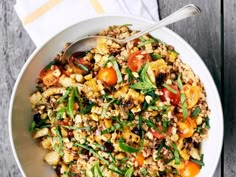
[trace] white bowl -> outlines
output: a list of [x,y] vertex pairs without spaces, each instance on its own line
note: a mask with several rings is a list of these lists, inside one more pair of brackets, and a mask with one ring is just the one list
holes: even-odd
[[[11,144],[15,158],[24,177],[38,177],[53,176],[54,172],[51,167],[44,162],[43,158],[45,151],[36,144],[32,139],[28,129],[32,119],[31,104],[29,100],[29,96],[35,89],[35,85],[34,83],[41,69],[53,59],[57,52],[61,50],[66,42],[74,40],[88,35],[95,34],[101,30],[111,25],[133,24],[132,29],[140,30],[154,23],[154,22],[130,16],[108,16],[101,16],[78,23],[64,30],[51,39],[44,45],[40,48],[36,49],[27,61],[21,71],[17,80],[12,94],[9,115],[9,128]],[[207,68],[199,56],[190,45],[174,32],[166,28],[162,28],[151,33],[152,35],[169,44],[173,45],[180,54],[180,56],[184,62],[190,65],[195,73],[199,76],[205,87],[207,95],[207,101],[211,111],[210,118],[210,123],[211,127],[208,140],[202,144],[202,151],[204,154],[204,159],[205,165],[202,169],[198,177],[212,177],[216,168],[218,161],[220,157],[223,139],[223,117],[221,104],[218,92],[211,76]]]

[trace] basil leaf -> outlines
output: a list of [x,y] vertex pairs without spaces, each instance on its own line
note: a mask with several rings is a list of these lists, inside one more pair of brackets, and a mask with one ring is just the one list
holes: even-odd
[[63,142],[61,133],[60,129],[58,125],[56,125],[55,130],[55,131],[57,135],[57,137],[59,141],[59,147],[58,151],[59,155],[63,156],[64,152],[63,154]]
[[111,104],[117,100],[113,99],[112,100],[105,104],[105,106],[103,108],[101,116],[103,119],[105,117],[106,113],[107,110],[110,105]]
[[110,133],[123,127],[120,125],[122,124],[116,123],[111,127],[102,131],[101,134],[102,135],[109,133]]
[[179,89],[182,90],[183,86],[181,79],[181,75],[179,73],[177,80],[177,84]]
[[128,80],[126,81],[130,82],[133,77],[134,77],[131,70],[127,67],[126,70],[125,70],[128,75]]
[[52,66],[56,64],[56,63],[55,59],[54,61],[52,61],[47,65],[44,67],[44,71],[45,69],[46,71],[50,69],[51,67]]
[[162,86],[169,90],[171,92],[175,94],[179,93],[178,92],[170,86],[164,83]]
[[120,175],[123,175],[124,173],[124,172],[113,164],[109,165],[108,169]]
[[186,98],[184,93],[181,93],[180,97],[182,105],[182,107],[183,117],[186,118],[188,117],[188,111],[187,107]]
[[139,90],[150,90],[148,91],[155,89],[156,89],[156,87],[150,80],[147,74],[148,66],[149,68],[149,63],[146,63],[143,68],[139,69],[142,71],[140,73],[141,77],[141,81],[138,82],[130,86],[130,88],[136,89]]
[[117,80],[118,78],[117,83],[121,83],[122,81],[122,75],[120,71],[119,66],[117,62],[114,57],[111,57],[109,58],[112,63],[117,75]]
[[126,171],[125,176],[126,177],[132,177],[134,170],[134,169],[135,168],[131,167]]
[[201,160],[200,161],[192,158],[190,160],[195,163],[199,165],[200,165],[201,168],[203,168],[201,167],[205,165],[203,161],[204,157],[204,154],[201,154]]
[[137,148],[135,148],[128,145],[123,141],[125,140],[120,139],[119,142],[119,146],[123,151],[131,153],[137,152],[140,150]]
[[145,40],[141,41],[141,43],[136,47],[141,47],[148,44],[157,42],[153,39],[148,39],[150,40]]
[[78,88],[74,87],[76,88],[73,88],[71,92],[72,92],[70,98],[69,96],[68,103],[67,112],[69,116],[73,119],[74,119],[74,114],[73,113],[74,109],[75,95],[75,90]]
[[80,147],[89,151],[95,156],[106,164],[107,164],[108,166],[109,162],[101,156],[93,149],[83,144],[77,143],[77,142],[73,145]]
[[208,129],[210,129],[210,123],[209,122],[210,120],[208,116],[206,119],[206,126],[204,126]]
[[195,116],[196,118],[201,111],[201,109],[198,105],[198,108],[197,106],[193,112],[192,111],[192,115],[194,118]]
[[98,177],[103,177],[102,173],[99,167],[98,163],[96,163],[95,166],[96,171],[98,175]]
[[174,148],[174,155],[175,163],[176,165],[180,164],[180,157],[176,144],[172,143],[172,147]]
[[149,55],[154,59],[161,59],[163,57],[161,55],[152,53],[152,54]]

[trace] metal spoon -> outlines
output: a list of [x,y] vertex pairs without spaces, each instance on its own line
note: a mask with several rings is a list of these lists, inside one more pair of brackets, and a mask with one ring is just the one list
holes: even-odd
[[64,52],[63,59],[67,60],[74,53],[78,51],[87,51],[91,49],[96,47],[98,39],[104,38],[113,40],[113,41],[122,45],[132,40],[140,37],[143,35],[162,27],[173,23],[192,16],[200,14],[201,11],[200,8],[193,4],[190,4],[183,7],[160,21],[156,24],[142,31],[135,34],[124,39],[115,39],[110,37],[104,36],[88,36],[80,39],[72,43]]

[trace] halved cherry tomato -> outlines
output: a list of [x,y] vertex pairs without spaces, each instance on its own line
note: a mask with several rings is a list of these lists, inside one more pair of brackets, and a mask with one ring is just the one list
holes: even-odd
[[143,51],[137,51],[129,55],[128,60],[128,66],[133,72],[137,72],[145,63],[153,61],[152,60],[151,56],[148,53],[142,54]]
[[142,153],[139,153],[136,157],[136,161],[137,161],[139,166],[142,166],[144,162],[144,157]]
[[164,130],[163,126],[158,126],[158,129],[162,132],[164,133],[160,133],[157,131],[151,131],[151,132],[155,138],[159,139],[163,139],[167,136],[165,135],[170,135],[172,130],[172,128],[173,127],[169,126],[167,132],[165,133],[163,132]]
[[54,65],[53,64],[50,68],[46,69],[47,68],[42,69],[39,75],[40,79],[41,78],[43,82],[46,86],[51,86],[57,83],[59,78],[61,74],[61,72],[58,66]]
[[167,88],[163,87],[162,89],[163,95],[160,97],[162,101],[167,101],[165,100],[169,98],[171,103],[174,105],[178,105],[180,101],[180,93],[177,86],[175,85],[168,85],[175,90],[176,90],[177,94],[174,93],[168,90]]
[[180,120],[181,121],[177,122],[178,130],[180,130],[181,133],[179,135],[184,138],[187,138],[192,136],[194,132],[196,127],[197,127],[197,125],[195,121],[195,120],[190,117],[188,117],[188,118]]
[[70,57],[68,63],[69,61],[69,64],[71,67],[74,73],[83,74],[87,74],[89,71],[90,70],[93,68],[93,64],[83,58],[79,58],[79,59],[75,57],[71,56],[73,57]]
[[112,86],[116,84],[117,82],[117,76],[116,72],[113,67],[108,67],[100,69],[99,73],[98,74],[98,79],[100,80],[109,86]]
[[185,164],[184,168],[179,171],[179,172],[181,176],[182,177],[195,177],[200,171],[200,165],[197,164],[191,161],[189,161]]
[[184,85],[183,90],[186,96],[187,108],[191,108],[195,106],[196,105],[198,101],[200,96],[201,88],[198,86],[194,86],[187,84],[188,85]]

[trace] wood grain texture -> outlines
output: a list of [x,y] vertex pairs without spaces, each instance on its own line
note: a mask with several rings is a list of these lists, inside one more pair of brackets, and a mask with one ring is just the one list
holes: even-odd
[[[217,86],[219,91],[221,91],[221,69],[222,65],[221,54],[221,18],[220,13],[221,7],[220,0],[177,0],[179,1],[173,0],[159,0],[160,15],[162,19],[167,16],[176,10],[190,3],[193,3],[200,7],[203,13],[199,16],[193,17],[168,26],[177,33],[187,41],[196,51],[204,61],[210,71]],[[221,161],[220,161],[213,177],[221,177]]]
[[[12,154],[10,146],[8,130],[8,111],[11,92],[16,79],[23,65],[28,57],[32,52],[34,50],[35,46],[22,26],[13,8],[16,0],[0,0],[0,82],[0,91],[1,95],[0,104],[0,154],[0,176],[5,177],[22,177],[17,166]],[[221,64],[220,35],[220,4],[219,0],[159,0],[161,17],[164,17],[184,5],[190,2],[199,5],[204,12],[201,16],[192,18],[175,24],[169,27],[182,36],[199,54],[203,59],[210,70],[219,89],[221,85],[221,75],[220,70],[222,66]],[[228,39],[225,42],[225,49],[226,47],[225,57],[229,58],[225,64],[225,69],[227,72],[225,76],[225,97],[229,97],[225,101],[225,107],[228,107],[226,115],[227,116],[225,124],[230,127],[231,121],[232,120],[235,126],[235,112],[233,112],[233,105],[236,101],[235,99],[229,99],[232,94],[234,89],[236,89],[236,85],[234,81],[236,76],[231,74],[234,70],[235,62],[232,61],[235,57],[235,51],[232,55],[232,46],[235,47],[236,43],[232,36],[236,36],[236,26],[230,26],[230,23],[236,19],[231,15],[235,12],[235,4],[232,0],[227,2],[227,10],[225,28],[228,33],[224,36]],[[225,176],[227,177],[236,176],[234,168],[235,166],[236,151],[234,148],[236,132],[231,128],[226,130],[226,141],[228,145],[225,148]],[[221,169],[219,165],[214,177],[220,177]],[[230,1],[234,6],[230,6]]]
[[235,72],[236,64],[236,19],[235,15],[236,11],[236,0],[229,0],[224,2],[224,72],[224,116],[225,122],[224,120],[225,125],[224,146],[224,177],[236,177],[236,150],[235,146],[236,142],[236,128],[235,130],[236,122],[236,111],[235,107],[236,103],[236,98],[235,94],[236,86],[236,70]]
[[23,28],[13,8],[15,1],[11,0],[1,0],[0,3],[0,77],[0,91],[1,95],[0,104],[0,150],[0,176],[5,177],[21,177],[21,175],[14,159],[11,149],[9,140],[8,127],[8,111],[11,92],[16,79],[23,65],[30,54],[31,54],[35,47],[28,35]]

